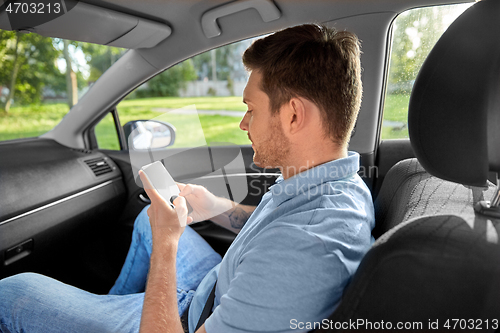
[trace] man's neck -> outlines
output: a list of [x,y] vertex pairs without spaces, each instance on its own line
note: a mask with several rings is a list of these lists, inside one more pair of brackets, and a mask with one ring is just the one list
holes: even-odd
[[348,156],[347,149],[343,148],[335,151],[328,154],[324,154],[313,156],[305,156],[299,159],[294,159],[294,161],[289,161],[282,167],[280,169],[284,179],[287,179],[297,174],[317,166],[337,159],[344,158]]

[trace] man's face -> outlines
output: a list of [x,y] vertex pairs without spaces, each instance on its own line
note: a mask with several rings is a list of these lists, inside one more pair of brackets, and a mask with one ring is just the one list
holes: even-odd
[[254,153],[253,161],[258,166],[264,168],[281,168],[286,166],[286,162],[289,155],[290,144],[283,131],[280,120],[279,113],[272,115],[270,105],[269,97],[260,89],[260,85],[262,78],[260,72],[253,70],[250,75],[249,80],[243,93],[243,102],[247,105],[248,109],[240,124],[241,129],[248,132],[249,139],[251,140]]

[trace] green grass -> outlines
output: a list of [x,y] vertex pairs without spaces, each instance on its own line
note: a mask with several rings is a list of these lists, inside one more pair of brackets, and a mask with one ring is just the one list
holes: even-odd
[[[153,110],[158,108],[175,109],[194,104],[198,110],[220,110],[245,111],[246,107],[241,101],[241,97],[206,97],[190,98],[169,97],[165,98],[155,98],[124,100],[118,105],[118,109],[122,125],[129,121],[141,119],[148,120],[163,115],[164,119],[176,127],[176,141],[174,147],[187,147],[197,145],[201,143],[224,142],[236,144],[250,144],[245,132],[241,131],[238,126],[241,119],[237,117],[214,115],[199,115],[199,123],[196,115],[166,114]],[[13,107],[8,114],[0,114],[0,141],[38,136],[48,131],[58,124],[67,112],[69,108],[65,103]],[[388,95],[385,102],[384,119],[403,124],[407,124],[407,114],[409,95]],[[118,149],[118,143],[112,117],[107,117],[101,121],[96,130],[99,146],[108,149]],[[382,132],[382,139],[408,138],[408,131],[407,127],[396,126],[396,129],[384,125]],[[202,133],[199,127],[201,123]]]
[[122,125],[130,121],[141,119],[147,120],[160,117],[160,120],[165,121],[173,125],[176,129],[176,139],[173,147],[189,147],[196,146],[218,142],[223,142],[240,145],[245,144],[251,144],[246,133],[238,128],[241,118],[228,116],[216,115],[207,115],[201,114],[197,115],[164,113],[152,110],[160,108],[171,109],[179,109],[186,106],[195,105],[197,110],[216,110],[245,111],[246,107],[241,101],[241,97],[212,97],[184,98],[171,97],[167,98],[154,98],[130,100],[126,100],[118,105],[118,111]]
[[385,140],[390,139],[399,139],[408,138],[409,136],[408,132],[408,128],[401,129],[397,129],[385,126],[382,129],[381,135],[381,139]]
[[[241,145],[250,144],[246,132],[239,129],[240,118],[234,117],[215,115],[195,115],[167,114],[163,120],[173,125],[176,129],[176,138],[173,147],[190,147],[222,142]],[[117,139],[112,118],[107,119],[103,119],[96,129],[99,147],[105,149],[118,149],[119,145]],[[158,117],[161,113],[149,111],[147,108],[140,110],[135,109],[129,113],[128,108],[119,108],[120,121],[124,124],[129,121],[140,119],[148,120]]]
[[8,114],[0,113],[0,141],[22,138],[38,136],[48,131],[60,122],[60,121],[68,111],[69,107],[65,104],[58,104],[36,105],[13,107]]
[[229,97],[193,97],[189,98],[173,97],[164,97],[140,99],[128,100],[124,100],[118,105],[125,108],[166,108],[175,109],[194,104],[198,110],[219,110],[242,111],[246,111],[246,105],[242,103],[242,97],[236,96]]
[[384,119],[392,121],[402,122],[407,123],[407,118],[409,99],[410,96],[406,94],[405,95],[401,94],[388,94],[385,101],[384,114]]
[[[176,139],[174,147],[186,147],[215,142],[224,142],[236,144],[250,144],[246,133],[239,129],[240,118],[220,115],[188,115],[157,112],[152,110],[158,108],[175,109],[194,104],[198,110],[220,110],[245,111],[246,107],[241,101],[241,97],[213,97],[187,98],[170,97],[166,98],[154,98],[130,100],[123,101],[118,105],[118,109],[122,125],[132,120],[149,120],[159,116],[176,127]],[[0,141],[38,136],[50,130],[59,123],[69,109],[66,104],[60,103],[12,107],[8,114],[0,114]],[[119,149],[116,133],[112,117],[107,115],[96,128],[96,133],[99,146],[106,149]]]
[[397,94],[390,94],[386,96],[384,110],[383,119],[392,122],[396,122],[400,124],[392,126],[387,123],[383,124],[381,136],[382,139],[389,139],[408,138],[407,116],[408,112],[409,95]]

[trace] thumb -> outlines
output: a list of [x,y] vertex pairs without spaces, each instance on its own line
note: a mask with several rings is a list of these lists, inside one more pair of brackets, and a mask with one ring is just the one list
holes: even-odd
[[[185,198],[180,196],[177,196],[173,202],[175,211],[176,211],[178,218],[179,222],[181,225],[181,227],[184,227],[191,222],[192,222],[192,218],[188,217],[188,212],[187,203]],[[191,219],[191,221],[188,220]]]
[[149,180],[145,174],[142,170],[139,170],[139,175],[143,184],[143,187],[146,192],[153,203],[157,203],[164,202],[164,200],[149,181]]
[[179,194],[181,196],[186,196],[192,193],[193,191],[193,187],[189,184],[182,184],[178,183],[180,190],[181,190]]

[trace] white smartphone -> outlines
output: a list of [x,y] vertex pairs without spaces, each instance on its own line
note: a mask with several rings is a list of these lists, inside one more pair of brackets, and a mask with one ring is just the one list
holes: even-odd
[[172,201],[179,195],[180,191],[176,183],[162,163],[159,161],[143,166],[141,169],[144,173],[151,184],[162,197],[173,206]]

